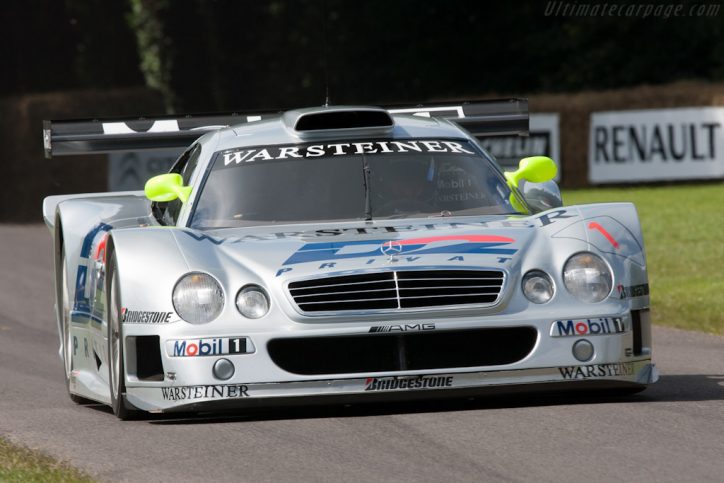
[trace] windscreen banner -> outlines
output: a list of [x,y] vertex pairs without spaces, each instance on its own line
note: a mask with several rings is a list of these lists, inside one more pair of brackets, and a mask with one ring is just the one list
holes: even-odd
[[589,180],[592,184],[679,180],[714,179],[724,178],[724,108],[712,107],[661,109],[594,113],[591,116],[589,142]]
[[518,168],[519,161],[524,157],[543,155],[552,158],[558,166],[558,173],[554,179],[559,182],[561,174],[560,144],[559,129],[559,113],[530,113],[530,121],[529,136],[495,136],[478,138],[480,145],[496,158],[499,165],[506,171],[513,171]]

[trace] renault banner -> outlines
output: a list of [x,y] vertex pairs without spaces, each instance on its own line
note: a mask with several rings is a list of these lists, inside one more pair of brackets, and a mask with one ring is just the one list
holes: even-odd
[[699,107],[693,108],[661,109],[595,113],[591,115],[589,143],[589,179],[591,183],[618,183],[675,180],[724,178],[724,107]]

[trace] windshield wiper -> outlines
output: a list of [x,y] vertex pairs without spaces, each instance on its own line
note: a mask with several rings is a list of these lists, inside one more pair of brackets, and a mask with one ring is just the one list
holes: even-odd
[[370,183],[370,169],[369,165],[367,161],[367,156],[363,156],[363,173],[365,193],[365,221],[369,221],[372,220],[371,194]]
[[448,210],[444,210],[439,213],[440,214],[429,215],[428,218],[443,217],[449,217],[454,215],[454,213]]

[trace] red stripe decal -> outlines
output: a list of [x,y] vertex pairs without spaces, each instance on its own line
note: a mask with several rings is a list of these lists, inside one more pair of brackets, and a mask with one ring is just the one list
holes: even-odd
[[108,233],[105,233],[102,238],[99,242],[96,252],[95,256],[95,260],[105,262],[105,254],[108,237]]
[[589,229],[599,231],[612,245],[615,249],[619,249],[619,244],[611,234],[602,227],[599,223],[595,222],[591,222],[588,226]]

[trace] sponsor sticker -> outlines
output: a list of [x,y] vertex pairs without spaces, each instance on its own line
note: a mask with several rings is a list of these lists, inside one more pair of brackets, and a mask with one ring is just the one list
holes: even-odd
[[151,324],[162,323],[168,323],[173,322],[171,319],[173,312],[146,311],[138,310],[129,310],[126,308],[121,308],[121,318],[123,323],[147,323]]
[[582,336],[619,334],[625,332],[626,328],[621,318],[596,318],[592,319],[577,319],[559,320],[552,323],[550,335],[553,337],[559,337]]
[[[262,234],[246,235],[239,237],[218,237],[192,231],[182,230],[185,235],[198,242],[207,242],[217,246],[250,242],[258,242],[289,239],[326,238],[340,236],[356,236],[397,234],[415,232],[469,230],[483,228],[533,228],[537,226],[544,227],[571,218],[579,217],[576,212],[560,209],[542,214],[535,218],[510,219],[506,220],[466,222],[437,222],[433,223],[377,226],[363,226],[339,228],[328,228],[316,230],[298,231],[290,231]],[[381,244],[390,240],[377,240],[376,242]]]
[[343,143],[283,145],[262,146],[228,150],[221,152],[214,165],[214,169],[222,169],[227,167],[268,160],[326,157],[375,154],[394,154],[443,153],[475,154],[466,143],[443,140],[421,140],[407,139],[403,141],[386,140]]
[[313,262],[328,265],[332,262],[343,260],[363,258],[372,259],[376,257],[392,254],[384,251],[391,246],[395,248],[394,256],[406,257],[407,261],[415,261],[422,255],[436,254],[455,255],[472,254],[514,255],[518,249],[512,247],[516,240],[508,237],[493,235],[484,235],[470,234],[468,235],[449,235],[395,240],[393,246],[389,240],[376,240],[333,242],[320,242],[308,243],[302,246],[285,261],[283,265],[290,265]]
[[410,376],[412,377],[384,378],[366,378],[364,391],[383,391],[439,388],[452,387],[454,376]]
[[170,340],[166,342],[167,352],[170,357],[188,357],[213,356],[235,354],[245,354],[254,352],[253,344],[245,337],[235,337],[233,338],[219,338]]
[[163,400],[174,401],[205,399],[236,399],[249,397],[248,390],[248,386],[243,384],[233,384],[231,385],[204,385],[176,387],[162,387],[161,390]]
[[625,376],[630,376],[634,374],[634,364],[630,362],[623,362],[619,363],[615,363],[597,364],[581,366],[575,366],[557,367],[563,379],[568,380],[580,380],[584,379],[608,377]]
[[374,326],[369,328],[369,333],[383,333],[396,332],[419,331],[424,331],[435,330],[435,323],[418,323],[416,324],[385,325],[379,326]]
[[617,287],[620,299],[631,298],[649,295],[649,284],[644,284],[632,286],[627,287],[620,284]]

